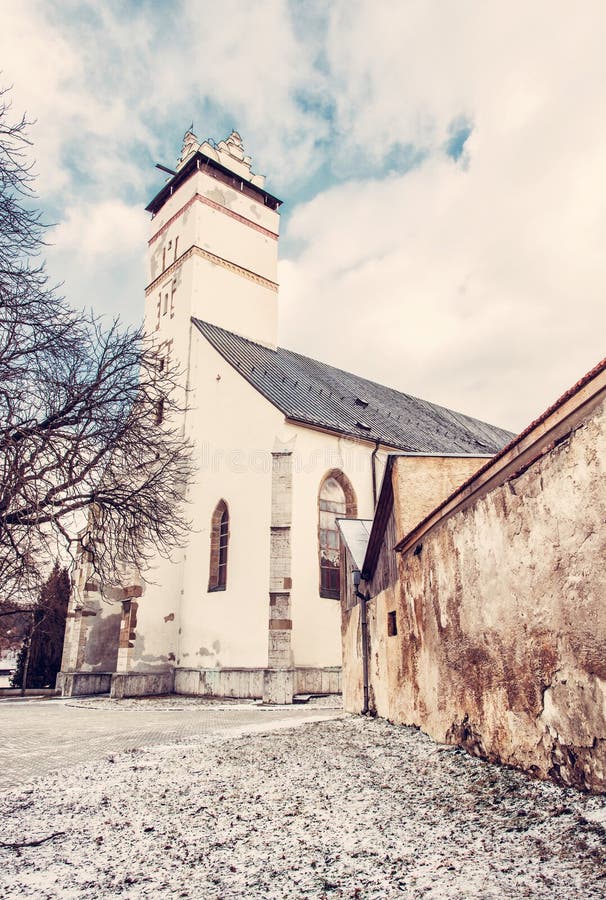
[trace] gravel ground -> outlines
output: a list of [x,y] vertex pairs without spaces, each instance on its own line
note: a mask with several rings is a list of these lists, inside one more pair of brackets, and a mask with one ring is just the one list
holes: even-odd
[[452,747],[438,746],[416,730],[358,717],[348,717],[277,731],[242,731],[103,757],[95,763],[45,778],[26,789],[1,796],[0,895],[4,900],[17,897],[56,898],[226,898],[417,898],[606,898],[606,798],[593,797],[528,779],[520,773],[486,764]]

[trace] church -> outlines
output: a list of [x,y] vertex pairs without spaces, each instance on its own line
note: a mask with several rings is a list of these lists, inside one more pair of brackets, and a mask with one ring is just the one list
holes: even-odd
[[280,201],[265,189],[265,177],[255,174],[236,131],[220,142],[201,141],[189,130],[174,172],[146,208],[151,213],[144,326],[164,364],[177,362],[185,373],[188,402],[181,426],[194,443],[197,475],[188,492],[191,531],[188,543],[130,583],[103,596],[82,559],[75,571],[59,686],[64,695],[110,692],[117,697],[165,693],[262,699],[271,703],[291,703],[295,695],[337,693],[341,690],[341,593],[348,588],[337,518],[372,520],[387,460],[393,452],[406,457],[410,509],[420,517],[475,472],[511,439],[510,432],[389,388],[278,346],[279,298],[277,278]]

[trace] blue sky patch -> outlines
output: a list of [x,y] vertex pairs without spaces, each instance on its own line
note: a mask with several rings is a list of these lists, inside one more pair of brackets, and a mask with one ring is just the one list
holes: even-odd
[[457,118],[450,124],[449,131],[450,136],[445,145],[445,153],[455,161],[458,161],[464,153],[465,144],[473,130],[472,124],[465,118]]

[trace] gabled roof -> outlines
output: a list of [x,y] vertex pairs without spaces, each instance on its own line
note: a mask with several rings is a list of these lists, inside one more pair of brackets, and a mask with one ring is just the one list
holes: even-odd
[[258,391],[292,421],[406,451],[423,453],[484,455],[497,453],[513,436],[510,432],[365,379],[283,348],[270,348],[193,317],[193,323],[215,349]]

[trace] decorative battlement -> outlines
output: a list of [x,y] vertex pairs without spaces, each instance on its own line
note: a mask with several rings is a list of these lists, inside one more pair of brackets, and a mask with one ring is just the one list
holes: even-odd
[[146,208],[154,216],[182,185],[198,171],[202,171],[271,209],[277,211],[281,204],[280,200],[265,190],[265,176],[256,174],[251,170],[252,158],[245,155],[242,139],[238,132],[233,131],[223,140],[217,143],[209,139],[201,142],[193,131],[193,124],[184,135],[181,154],[177,162],[175,171],[159,166],[172,175]]
[[233,130],[228,137],[216,144],[209,139],[201,142],[190,128],[184,136],[181,154],[175,170],[180,171],[193,156],[198,152],[213,160],[240,177],[263,189],[265,184],[265,176],[253,173],[251,169],[252,158],[245,155],[242,139],[238,132]]

